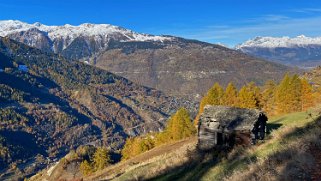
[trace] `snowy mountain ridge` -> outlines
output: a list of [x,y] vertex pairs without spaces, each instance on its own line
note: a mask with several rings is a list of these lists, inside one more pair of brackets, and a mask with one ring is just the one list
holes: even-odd
[[299,36],[291,38],[287,36],[281,37],[256,37],[243,43],[236,46],[235,49],[240,49],[250,47],[268,48],[287,47],[304,47],[310,45],[321,45],[321,37],[308,37],[303,35],[299,35]]
[[303,68],[309,68],[317,66],[321,64],[321,37],[309,37],[302,35],[293,38],[287,37],[257,37],[253,39],[247,41],[241,44],[236,46],[235,49],[247,54],[257,57],[291,66],[297,66]]
[[[67,48],[76,38],[81,37],[89,37],[93,38],[96,42],[100,42],[104,44],[108,43],[109,39],[117,37],[122,39],[120,41],[126,42],[135,41],[142,41],[140,42],[149,41],[159,41],[161,42],[172,39],[169,37],[161,36],[157,36],[137,33],[130,30],[126,29],[116,26],[108,24],[93,24],[85,23],[78,26],[75,26],[67,24],[62,26],[49,26],[39,23],[30,24],[23,22],[15,20],[4,20],[0,22],[0,36],[9,36],[13,34],[20,34],[23,32],[33,31],[37,30],[45,33],[52,42],[59,41],[63,40],[63,45],[62,49]],[[28,38],[32,40],[39,39],[39,32]],[[57,47],[51,48],[57,53]],[[32,46],[32,43],[26,43]]]

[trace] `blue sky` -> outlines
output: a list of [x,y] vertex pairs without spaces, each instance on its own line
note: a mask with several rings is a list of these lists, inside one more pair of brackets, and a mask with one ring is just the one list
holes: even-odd
[[78,25],[82,23],[106,23],[121,26],[139,32],[154,34],[166,34],[173,35],[215,43],[219,42],[229,46],[233,46],[256,36],[289,36],[291,37],[303,34],[309,36],[321,36],[321,0],[315,0],[224,0],[219,1],[211,0],[28,0],[0,0],[0,20],[14,19],[30,23],[39,22],[50,25],[60,25],[67,24]]

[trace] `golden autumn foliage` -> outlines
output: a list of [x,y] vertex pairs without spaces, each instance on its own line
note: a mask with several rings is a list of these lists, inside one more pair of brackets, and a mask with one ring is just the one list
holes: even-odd
[[201,100],[198,114],[195,119],[193,125],[187,110],[183,108],[179,109],[168,121],[164,131],[156,134],[149,134],[142,137],[128,138],[122,151],[122,159],[125,160],[162,144],[186,138],[196,134],[195,126],[206,105],[224,105],[245,108],[250,108],[263,110],[265,112],[269,115],[273,115],[293,112],[296,111],[303,111],[315,105],[314,104],[315,95],[319,95],[312,88],[312,87],[307,80],[301,78],[297,75],[289,76],[291,75],[286,74],[281,82],[278,84],[271,80],[266,82],[264,86],[260,87],[256,86],[255,83],[251,82],[245,85],[238,91],[232,82],[228,84],[225,90],[217,83],[213,85]]
[[260,96],[260,89],[252,82],[242,87],[239,92],[238,97],[238,101],[237,106],[243,108],[260,108],[260,100],[259,102]]
[[276,90],[275,96],[276,106],[276,112],[279,114],[287,113],[291,112],[300,111],[302,110],[301,103],[301,82],[298,76],[296,75],[295,75],[291,77],[287,73],[281,82],[278,86]]
[[313,106],[316,101],[315,100],[320,91],[314,91],[312,87],[307,80],[301,78],[297,75],[292,75],[286,74],[280,83],[278,84],[271,80],[267,81],[261,88],[257,86],[252,82],[245,85],[238,91],[232,83],[228,84],[224,93],[222,87],[217,83],[212,87],[202,99],[200,105],[199,112],[194,121],[194,124],[197,125],[199,118],[203,111],[206,105],[223,105],[239,107],[244,108],[250,108],[263,110],[265,112],[269,115],[273,115],[293,112],[300,111],[304,111]]
[[238,102],[238,93],[237,89],[234,85],[233,83],[229,83],[227,86],[223,96],[223,103],[224,105],[233,106],[237,106]]
[[301,109],[304,111],[313,106],[314,104],[313,90],[311,85],[310,85],[306,79],[301,79],[301,107],[302,105]]
[[129,138],[127,139],[125,144],[124,147],[121,152],[122,155],[122,159],[125,160],[130,158],[134,156],[147,151],[155,147],[155,140],[153,140],[154,136],[152,135],[147,135],[143,137],[137,137]]
[[167,139],[174,140],[178,140],[182,139],[195,135],[196,131],[196,128],[193,126],[192,121],[188,112],[185,108],[182,108],[178,110],[175,115],[170,118],[168,122],[165,130],[165,134],[167,138]]
[[82,174],[86,176],[96,171],[101,170],[108,166],[109,165],[111,161],[109,153],[107,149],[108,148],[100,147],[94,150],[96,151],[92,154],[94,155],[87,155],[91,158],[87,159],[84,159],[81,163],[79,168]]
[[80,165],[80,170],[83,175],[86,176],[91,175],[89,174],[93,173],[93,171],[92,167],[88,161],[86,160],[84,160]]
[[93,156],[93,164],[94,170],[101,170],[107,166],[108,166],[111,160],[110,161],[110,157],[107,149],[102,147],[99,148],[98,147]]
[[195,119],[194,124],[197,125],[199,118],[199,117],[203,112],[205,105],[222,105],[223,103],[224,90],[223,89],[219,84],[220,83],[215,83],[209,90],[207,93],[202,99],[200,103],[200,106],[199,111]]
[[262,110],[270,115],[276,114],[275,113],[275,102],[274,95],[275,97],[276,83],[272,80],[270,80],[266,82],[262,89],[261,98],[261,100]]
[[168,120],[164,131],[157,134],[150,134],[140,137],[128,138],[121,152],[122,156],[122,160],[125,160],[147,151],[157,146],[174,141],[183,139],[195,135],[196,129],[192,123],[192,121],[188,112],[185,108],[181,108]]

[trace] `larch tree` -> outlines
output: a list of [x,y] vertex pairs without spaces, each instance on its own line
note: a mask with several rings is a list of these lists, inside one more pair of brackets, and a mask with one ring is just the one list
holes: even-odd
[[301,81],[298,75],[297,76],[296,74],[292,76],[290,84],[290,97],[290,112],[302,111],[300,110],[302,110],[301,101],[302,103],[301,97],[302,99],[302,88]]
[[245,108],[260,108],[260,89],[252,82],[251,82],[241,88],[238,95],[238,107]]
[[290,84],[291,80],[289,75],[287,73],[283,78],[279,85],[278,84],[275,94],[276,107],[277,106],[276,110],[278,114],[286,113],[290,111],[290,105],[289,101],[291,96],[288,95],[288,94],[290,90]]
[[276,114],[274,113],[275,107],[275,97],[276,85],[274,81],[272,80],[268,80],[263,87],[262,91],[262,95],[261,99],[262,103],[261,103],[263,111],[270,115]]
[[209,90],[207,94],[207,104],[212,105],[221,105],[222,103],[222,98],[224,94],[224,91],[222,87],[221,87],[219,83],[215,83],[213,87],[210,89]]
[[185,108],[180,108],[175,114],[175,115],[170,118],[168,122],[167,126],[165,130],[166,136],[171,140],[178,140],[182,139],[195,135],[196,131],[196,129],[193,125],[188,112]]
[[134,144],[134,138],[127,138],[124,146],[121,152],[122,158],[122,160],[126,160],[130,158],[131,156],[132,158],[132,152]]
[[200,103],[199,113],[198,114],[195,119],[194,124],[196,125],[198,124],[199,116],[203,113],[205,105],[221,105],[223,103],[223,99],[224,91],[222,87],[221,87],[219,83],[215,83],[209,90],[207,93],[202,99]]
[[110,157],[107,149],[102,147],[99,148],[98,147],[93,156],[93,165],[95,170],[101,170],[107,166],[108,166],[110,161]]
[[237,90],[233,83],[231,81],[227,86],[223,96],[223,105],[232,106],[237,106],[238,99],[237,96],[238,96],[237,94]]
[[79,168],[81,172],[84,176],[87,176],[91,174],[92,172],[93,174],[93,170],[92,167],[88,161],[86,160],[85,160],[82,162],[81,163]]
[[275,98],[277,109],[277,113],[281,114],[284,113],[288,113],[302,110],[301,99],[301,93],[302,95],[301,86],[301,81],[298,75],[288,76],[290,75],[286,74],[278,86],[275,94]]
[[301,78],[301,109],[304,111],[313,106],[314,104],[313,90],[312,87],[307,80],[303,78],[302,80]]

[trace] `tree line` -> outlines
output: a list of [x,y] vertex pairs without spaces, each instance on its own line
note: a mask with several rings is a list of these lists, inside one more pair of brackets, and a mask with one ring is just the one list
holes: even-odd
[[204,110],[205,105],[223,105],[244,108],[250,108],[263,110],[265,112],[269,115],[276,115],[300,111],[304,111],[313,106],[314,106],[314,92],[312,87],[306,79],[301,78],[297,75],[292,75],[286,74],[280,83],[275,83],[272,79],[266,82],[263,87],[257,87],[253,81],[245,85],[238,91],[235,85],[231,82],[228,84],[225,91],[219,83],[215,83],[208,91],[206,95],[201,99],[199,111],[195,119],[195,124],[197,124],[201,114]]

